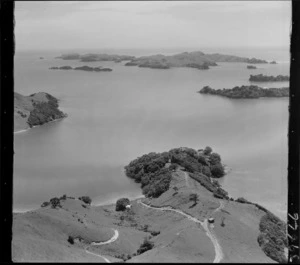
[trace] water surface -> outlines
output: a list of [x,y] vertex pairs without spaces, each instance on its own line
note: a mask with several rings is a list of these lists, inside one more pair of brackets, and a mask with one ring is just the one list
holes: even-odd
[[[234,197],[243,197],[263,205],[282,218],[286,219],[287,185],[287,144],[288,122],[288,98],[274,98],[237,100],[195,93],[206,85],[217,89],[249,84],[249,75],[261,73],[270,75],[289,74],[288,58],[279,53],[268,57],[256,56],[262,59],[283,61],[276,65],[265,64],[257,65],[258,70],[248,70],[244,63],[222,63],[206,71],[194,69],[177,68],[165,70],[130,67],[125,67],[124,63],[102,62],[84,63],[54,59],[60,52],[43,53],[21,52],[15,55],[15,91],[27,95],[40,91],[47,92],[60,99],[61,109],[69,115],[66,119],[38,127],[14,135],[14,211],[36,208],[43,202],[53,197],[65,194],[72,196],[89,195],[95,204],[103,203],[122,196],[135,197],[141,195],[140,187],[124,176],[124,166],[137,157],[150,152],[163,152],[175,147],[185,146],[198,149],[209,145],[222,156],[223,162],[232,168],[231,172],[220,181],[225,189]],[[64,65],[78,66],[84,65],[110,67],[114,72],[54,71],[48,67]],[[258,84],[265,87],[275,87],[288,86],[288,82]],[[124,54],[137,55],[132,52]],[[255,56],[255,52],[247,56]],[[40,55],[46,59],[40,60]]]

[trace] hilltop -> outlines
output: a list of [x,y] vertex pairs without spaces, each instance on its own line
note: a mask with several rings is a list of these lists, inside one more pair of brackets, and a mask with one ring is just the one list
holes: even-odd
[[[25,213],[15,213],[13,220],[13,261],[96,262],[219,262],[257,262],[268,263],[286,261],[285,251],[287,245],[285,231],[286,225],[279,219],[264,208],[241,198],[236,199],[230,198],[225,191],[218,192],[221,188],[217,181],[201,172],[202,167],[197,165],[207,163],[209,168],[213,159],[212,152],[204,154],[206,149],[197,151],[190,148],[178,148],[162,153],[150,153],[134,160],[126,167],[127,174],[140,182],[142,186],[150,186],[146,190],[154,192],[144,192],[146,198],[138,199],[131,201],[125,198],[118,200],[115,204],[103,206],[93,206],[89,197],[85,196],[78,198],[63,196],[43,203],[40,209]],[[155,192],[155,187],[167,187],[161,192]],[[171,161],[164,159],[167,153],[172,156]],[[149,184],[145,179],[151,180],[155,185]],[[187,163],[183,166],[185,159]]]
[[35,93],[29,96],[24,96],[20,94],[15,92],[14,95],[14,132],[27,129],[35,126],[44,124],[48,122],[66,117],[67,115],[58,109],[58,99],[47,93],[43,92]]

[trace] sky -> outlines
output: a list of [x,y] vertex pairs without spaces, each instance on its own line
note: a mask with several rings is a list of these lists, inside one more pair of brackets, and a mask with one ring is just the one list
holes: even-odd
[[291,28],[291,1],[143,1],[69,1],[45,2],[41,1],[35,2],[15,1],[15,31],[16,50],[46,50],[69,49],[137,49],[195,47],[280,47],[289,48]]

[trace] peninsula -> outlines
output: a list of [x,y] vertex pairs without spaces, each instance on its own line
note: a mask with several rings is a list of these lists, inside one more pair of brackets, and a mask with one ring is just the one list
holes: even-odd
[[63,66],[61,67],[51,67],[48,69],[53,70],[77,70],[93,72],[110,72],[113,70],[109,68],[104,68],[100,66],[98,67],[82,66],[77,67],[73,68],[70,66]]
[[58,99],[49,94],[44,92],[40,92],[33,94],[29,96],[24,96],[20,94],[15,92],[14,95],[14,132],[25,130],[34,126],[42,125],[48,122],[63,118],[68,115],[58,109]]
[[287,259],[286,253],[287,247],[286,224],[262,206],[242,198],[232,199],[214,178],[219,176],[213,166],[222,167],[221,157],[209,147],[197,151],[191,148],[182,147],[161,153],[149,153],[134,160],[124,168],[128,177],[141,184],[145,197],[140,199],[117,198],[115,204],[95,207],[88,196],[72,197],[65,195],[53,198],[42,203],[39,209],[24,213],[14,213],[13,220],[12,258],[14,262],[40,261],[45,262],[172,262],[217,263],[243,263],[247,262],[256,263],[286,263]]
[[248,86],[237,86],[231,89],[212,89],[211,87],[207,86],[203,87],[198,93],[205,94],[218,95],[230,98],[239,99],[243,98],[252,99],[263,97],[288,97],[289,95],[289,89],[288,87],[278,88],[262,88],[257,86],[252,85]]
[[261,74],[257,74],[259,75],[250,75],[249,81],[254,82],[280,82],[289,81],[289,76],[278,75],[276,76],[269,76]]

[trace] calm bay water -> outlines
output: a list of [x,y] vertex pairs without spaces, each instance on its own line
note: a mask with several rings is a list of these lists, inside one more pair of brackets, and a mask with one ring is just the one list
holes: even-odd
[[[206,85],[216,88],[231,88],[237,85],[248,85],[249,74],[260,73],[271,75],[289,74],[289,57],[286,51],[265,52],[257,50],[226,53],[270,60],[281,61],[276,65],[259,65],[257,70],[246,70],[246,64],[232,63],[221,63],[207,71],[179,68],[164,70],[130,67],[125,67],[124,63],[102,62],[84,63],[54,59],[61,52],[18,52],[15,57],[15,91],[25,95],[41,91],[47,92],[60,99],[60,108],[69,115],[66,119],[48,124],[23,132],[14,134],[14,211],[20,211],[37,208],[43,202],[53,197],[65,194],[72,196],[89,195],[95,204],[104,203],[123,196],[136,197],[142,194],[139,186],[127,178],[123,171],[124,166],[137,157],[150,152],[163,152],[175,147],[185,146],[197,149],[210,145],[216,153],[221,154],[223,162],[233,170],[220,181],[225,189],[234,197],[243,197],[263,205],[283,219],[286,219],[287,187],[288,98],[273,98],[246,100],[233,100],[216,96],[202,95],[196,92]],[[111,67],[113,72],[93,73],[81,71],[51,71],[49,67],[64,65],[78,66],[83,65]],[[118,54],[141,55],[161,53],[167,54],[167,51],[110,51]],[[266,87],[275,87],[288,86],[288,82],[281,83],[264,83],[259,85]],[[40,60],[40,55],[46,59]]]

